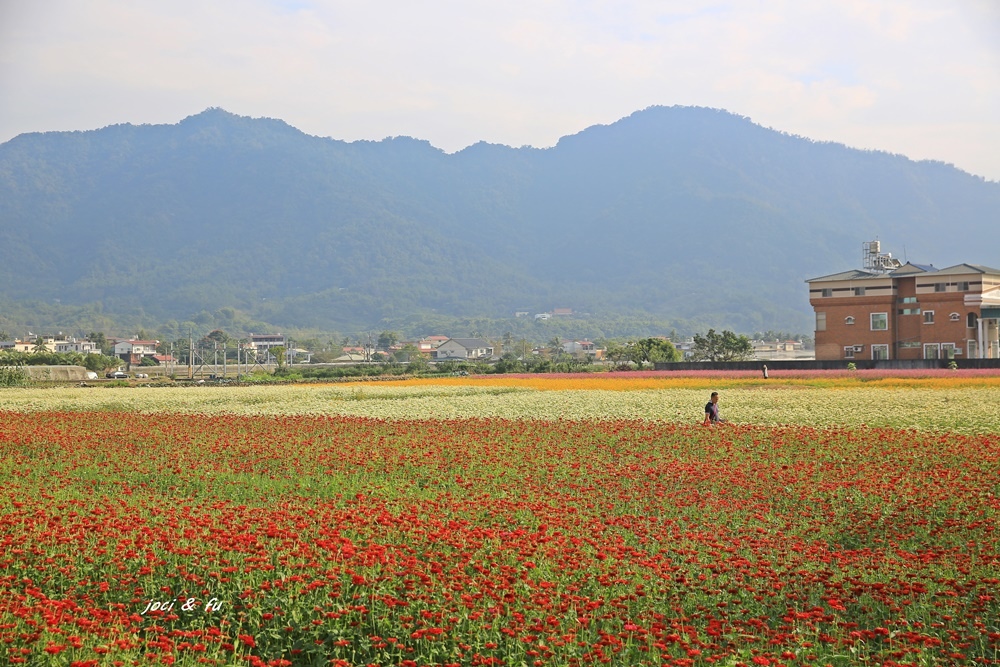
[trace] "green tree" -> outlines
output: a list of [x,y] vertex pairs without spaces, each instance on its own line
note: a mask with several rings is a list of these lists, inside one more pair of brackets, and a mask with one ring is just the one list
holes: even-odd
[[103,355],[111,356],[111,352],[113,352],[112,347],[103,332],[91,332],[87,337],[87,339],[96,345]]
[[379,336],[377,342],[377,349],[387,351],[398,342],[399,338],[398,333],[391,331],[382,331]]
[[668,339],[650,337],[632,342],[629,347],[630,352],[629,357],[641,370],[645,363],[668,362],[681,360],[681,354]]
[[514,334],[510,331],[506,331],[503,335],[501,340],[502,356],[506,356],[512,353],[513,351],[515,341]]
[[275,358],[278,368],[282,369],[285,363],[287,351],[285,347],[280,345],[269,348],[269,354]]
[[533,347],[526,338],[521,338],[516,345],[518,358],[522,361],[527,361],[531,356]]
[[563,354],[564,350],[560,336],[553,336],[546,344],[546,351],[551,359],[555,359],[559,357]]
[[630,348],[616,341],[608,341],[605,346],[605,357],[613,366],[617,370],[625,370],[630,368]]
[[740,361],[752,359],[754,353],[752,343],[746,335],[738,335],[731,331],[725,330],[720,334],[711,328],[706,335],[695,334],[692,355],[693,361]]
[[406,372],[414,375],[427,372],[430,368],[427,358],[414,346],[412,346],[414,351],[408,356],[408,363],[406,367]]
[[87,370],[93,371],[99,373],[103,373],[109,370],[116,368],[121,364],[121,360],[116,357],[109,356],[101,354],[88,354],[84,356],[83,365]]
[[42,336],[38,336],[32,349],[32,353],[45,353],[49,351],[44,339]]
[[419,357],[419,358],[423,358],[417,346],[412,343],[408,343],[398,350],[392,355],[395,360],[401,362],[412,362]]
[[208,342],[213,342],[217,343],[221,346],[224,346],[231,338],[226,332],[220,329],[215,329],[205,336],[205,340]]

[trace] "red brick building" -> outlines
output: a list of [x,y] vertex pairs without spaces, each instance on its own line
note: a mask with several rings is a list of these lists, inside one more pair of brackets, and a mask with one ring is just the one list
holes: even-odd
[[[938,270],[932,266],[912,264],[901,265],[889,255],[876,255],[881,261],[867,262],[864,270],[853,270],[808,280],[810,299],[816,317],[815,344],[816,360],[975,358],[1000,358],[1000,270],[978,265],[962,264]],[[879,246],[874,242],[874,254]]]

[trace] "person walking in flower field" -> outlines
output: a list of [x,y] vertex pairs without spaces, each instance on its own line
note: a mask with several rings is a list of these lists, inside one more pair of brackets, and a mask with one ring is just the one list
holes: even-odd
[[703,425],[707,426],[714,425],[721,423],[725,423],[725,420],[720,417],[718,405],[719,396],[718,392],[711,392],[710,400],[705,407],[705,417]]

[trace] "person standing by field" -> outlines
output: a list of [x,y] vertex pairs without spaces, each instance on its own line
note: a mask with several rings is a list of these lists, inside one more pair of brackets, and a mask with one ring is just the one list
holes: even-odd
[[705,407],[705,417],[703,425],[708,426],[726,422],[720,417],[718,405],[719,397],[718,392],[711,392],[710,400]]

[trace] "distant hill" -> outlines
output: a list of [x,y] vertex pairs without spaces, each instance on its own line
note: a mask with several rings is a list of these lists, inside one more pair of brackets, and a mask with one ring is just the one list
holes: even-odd
[[726,111],[686,107],[652,107],[607,126],[593,126],[546,149],[477,144],[450,155],[423,141],[405,137],[351,143],[307,135],[279,120],[246,118],[213,108],[172,125],[117,125],[93,131],[23,134],[0,146],[0,285],[9,304],[32,300],[95,308],[108,317],[139,311],[160,319],[188,320],[200,312],[232,307],[275,326],[357,330],[421,315],[504,317],[516,310],[540,312],[561,307],[597,315],[644,314],[697,326],[751,330],[812,331],[805,280],[859,265],[862,242],[880,237],[886,250],[941,267],[961,261],[1000,266],[1000,186],[947,165],[813,141],[767,129]]

